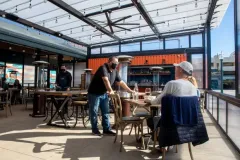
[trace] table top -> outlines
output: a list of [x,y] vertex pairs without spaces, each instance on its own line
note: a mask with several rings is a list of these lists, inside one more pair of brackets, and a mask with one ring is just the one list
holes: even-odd
[[152,107],[159,108],[162,106],[158,105],[152,105],[148,103],[144,102],[144,99],[135,100],[131,99],[124,99],[124,101],[137,106],[140,107]]
[[41,90],[37,91],[34,93],[39,94],[47,95],[58,96],[65,96],[80,95],[84,95],[88,93],[85,91],[39,91]]

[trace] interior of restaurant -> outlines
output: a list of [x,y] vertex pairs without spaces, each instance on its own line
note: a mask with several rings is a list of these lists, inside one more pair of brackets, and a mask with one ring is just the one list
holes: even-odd
[[[43,159],[126,159],[211,159],[240,159],[240,126],[239,122],[240,116],[239,45],[239,29],[240,25],[238,16],[240,12],[239,0],[102,0],[28,0],[24,1],[12,0],[7,1],[3,0],[0,3],[0,98],[0,144],[10,142],[14,145],[26,145],[26,151],[9,147],[2,149],[16,152],[24,159],[25,155]],[[161,128],[156,128],[151,132],[147,123],[148,116],[159,117],[158,113],[161,109],[161,104],[151,105],[144,100],[151,100],[162,94],[167,83],[180,78],[175,65],[185,61],[191,62],[193,69],[192,77],[196,78],[200,116],[205,122],[203,129],[208,131],[209,141],[199,146],[191,148],[191,143],[180,145],[181,143],[170,145],[165,149],[155,147],[157,142],[161,143],[156,134],[161,135]],[[115,142],[120,144],[120,154],[118,145],[113,144],[113,138],[105,137],[100,140],[106,140],[99,142],[91,135],[92,121],[89,108],[88,88],[99,68],[108,61],[110,57],[117,57],[119,62],[117,69],[122,80],[131,90],[138,91],[130,94],[113,83],[114,95],[109,94],[110,120],[113,129],[116,129],[117,134]],[[62,65],[66,66],[66,71],[71,74],[72,79],[69,90],[58,90],[57,78],[61,73]],[[97,112],[98,126],[104,123],[102,113]],[[6,152],[4,160],[11,160],[17,157]],[[65,106],[69,106],[67,115],[62,115]],[[17,79],[23,88],[18,89],[15,84]],[[4,77],[9,88],[4,90]],[[136,118],[130,122],[122,117]],[[96,154],[87,152],[87,150],[96,150]],[[68,148],[80,148],[82,151],[72,150]],[[56,138],[59,144],[48,137]],[[33,136],[28,136],[28,132],[33,132]],[[79,140],[79,145],[73,142]],[[102,148],[107,144],[106,150]],[[39,134],[34,137],[35,132]],[[215,149],[219,145],[219,150]],[[120,119],[117,114],[119,111]],[[3,98],[5,94],[7,98]],[[143,114],[147,111],[147,115]]]

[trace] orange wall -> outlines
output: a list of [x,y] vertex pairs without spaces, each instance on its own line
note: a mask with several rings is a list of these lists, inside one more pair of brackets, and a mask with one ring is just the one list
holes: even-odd
[[[131,63],[131,66],[142,65],[157,65],[168,64],[179,63],[183,61],[186,61],[187,59],[186,55],[182,54],[170,54],[166,55],[158,55],[140,56],[134,56],[134,57]],[[95,74],[95,73],[99,66],[100,66],[108,61],[108,58],[93,58],[88,60],[89,63],[89,67],[87,68],[93,69],[93,74]],[[145,63],[147,59],[148,63]],[[166,61],[165,62],[165,63],[162,62]]]

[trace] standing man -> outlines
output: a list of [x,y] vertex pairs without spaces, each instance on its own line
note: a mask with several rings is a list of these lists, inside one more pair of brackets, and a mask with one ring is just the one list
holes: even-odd
[[66,70],[66,66],[65,65],[61,65],[60,71],[57,76],[56,79],[57,90],[62,91],[70,91],[70,90],[72,79],[71,73]]
[[110,57],[107,63],[99,67],[94,76],[90,84],[88,91],[88,96],[89,106],[90,116],[92,128],[92,133],[95,135],[101,135],[97,125],[98,108],[100,107],[102,114],[102,119],[103,133],[109,135],[115,135],[115,133],[111,131],[110,123],[109,118],[109,101],[108,94],[112,94],[114,93],[112,87],[113,83],[115,82],[123,88],[130,93],[131,93],[135,92],[129,88],[124,81],[122,81],[117,70],[116,70],[118,63],[118,58],[116,57]]
[[[56,90],[59,91],[70,91],[71,84],[72,80],[72,75],[71,77],[70,71],[69,73],[66,69],[66,66],[65,65],[61,65],[60,71],[57,76],[56,79],[56,86],[57,84]],[[66,102],[66,105],[65,105],[62,113],[63,115],[68,113],[68,105]]]

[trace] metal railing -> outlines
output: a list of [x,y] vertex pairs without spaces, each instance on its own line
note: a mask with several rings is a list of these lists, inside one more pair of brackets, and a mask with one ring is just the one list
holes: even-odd
[[238,99],[232,96],[209,90],[205,92],[205,96],[206,100],[205,102],[205,106],[208,112],[212,117],[220,128],[230,141],[239,153],[240,153],[240,137],[239,139],[240,131],[240,99]]

